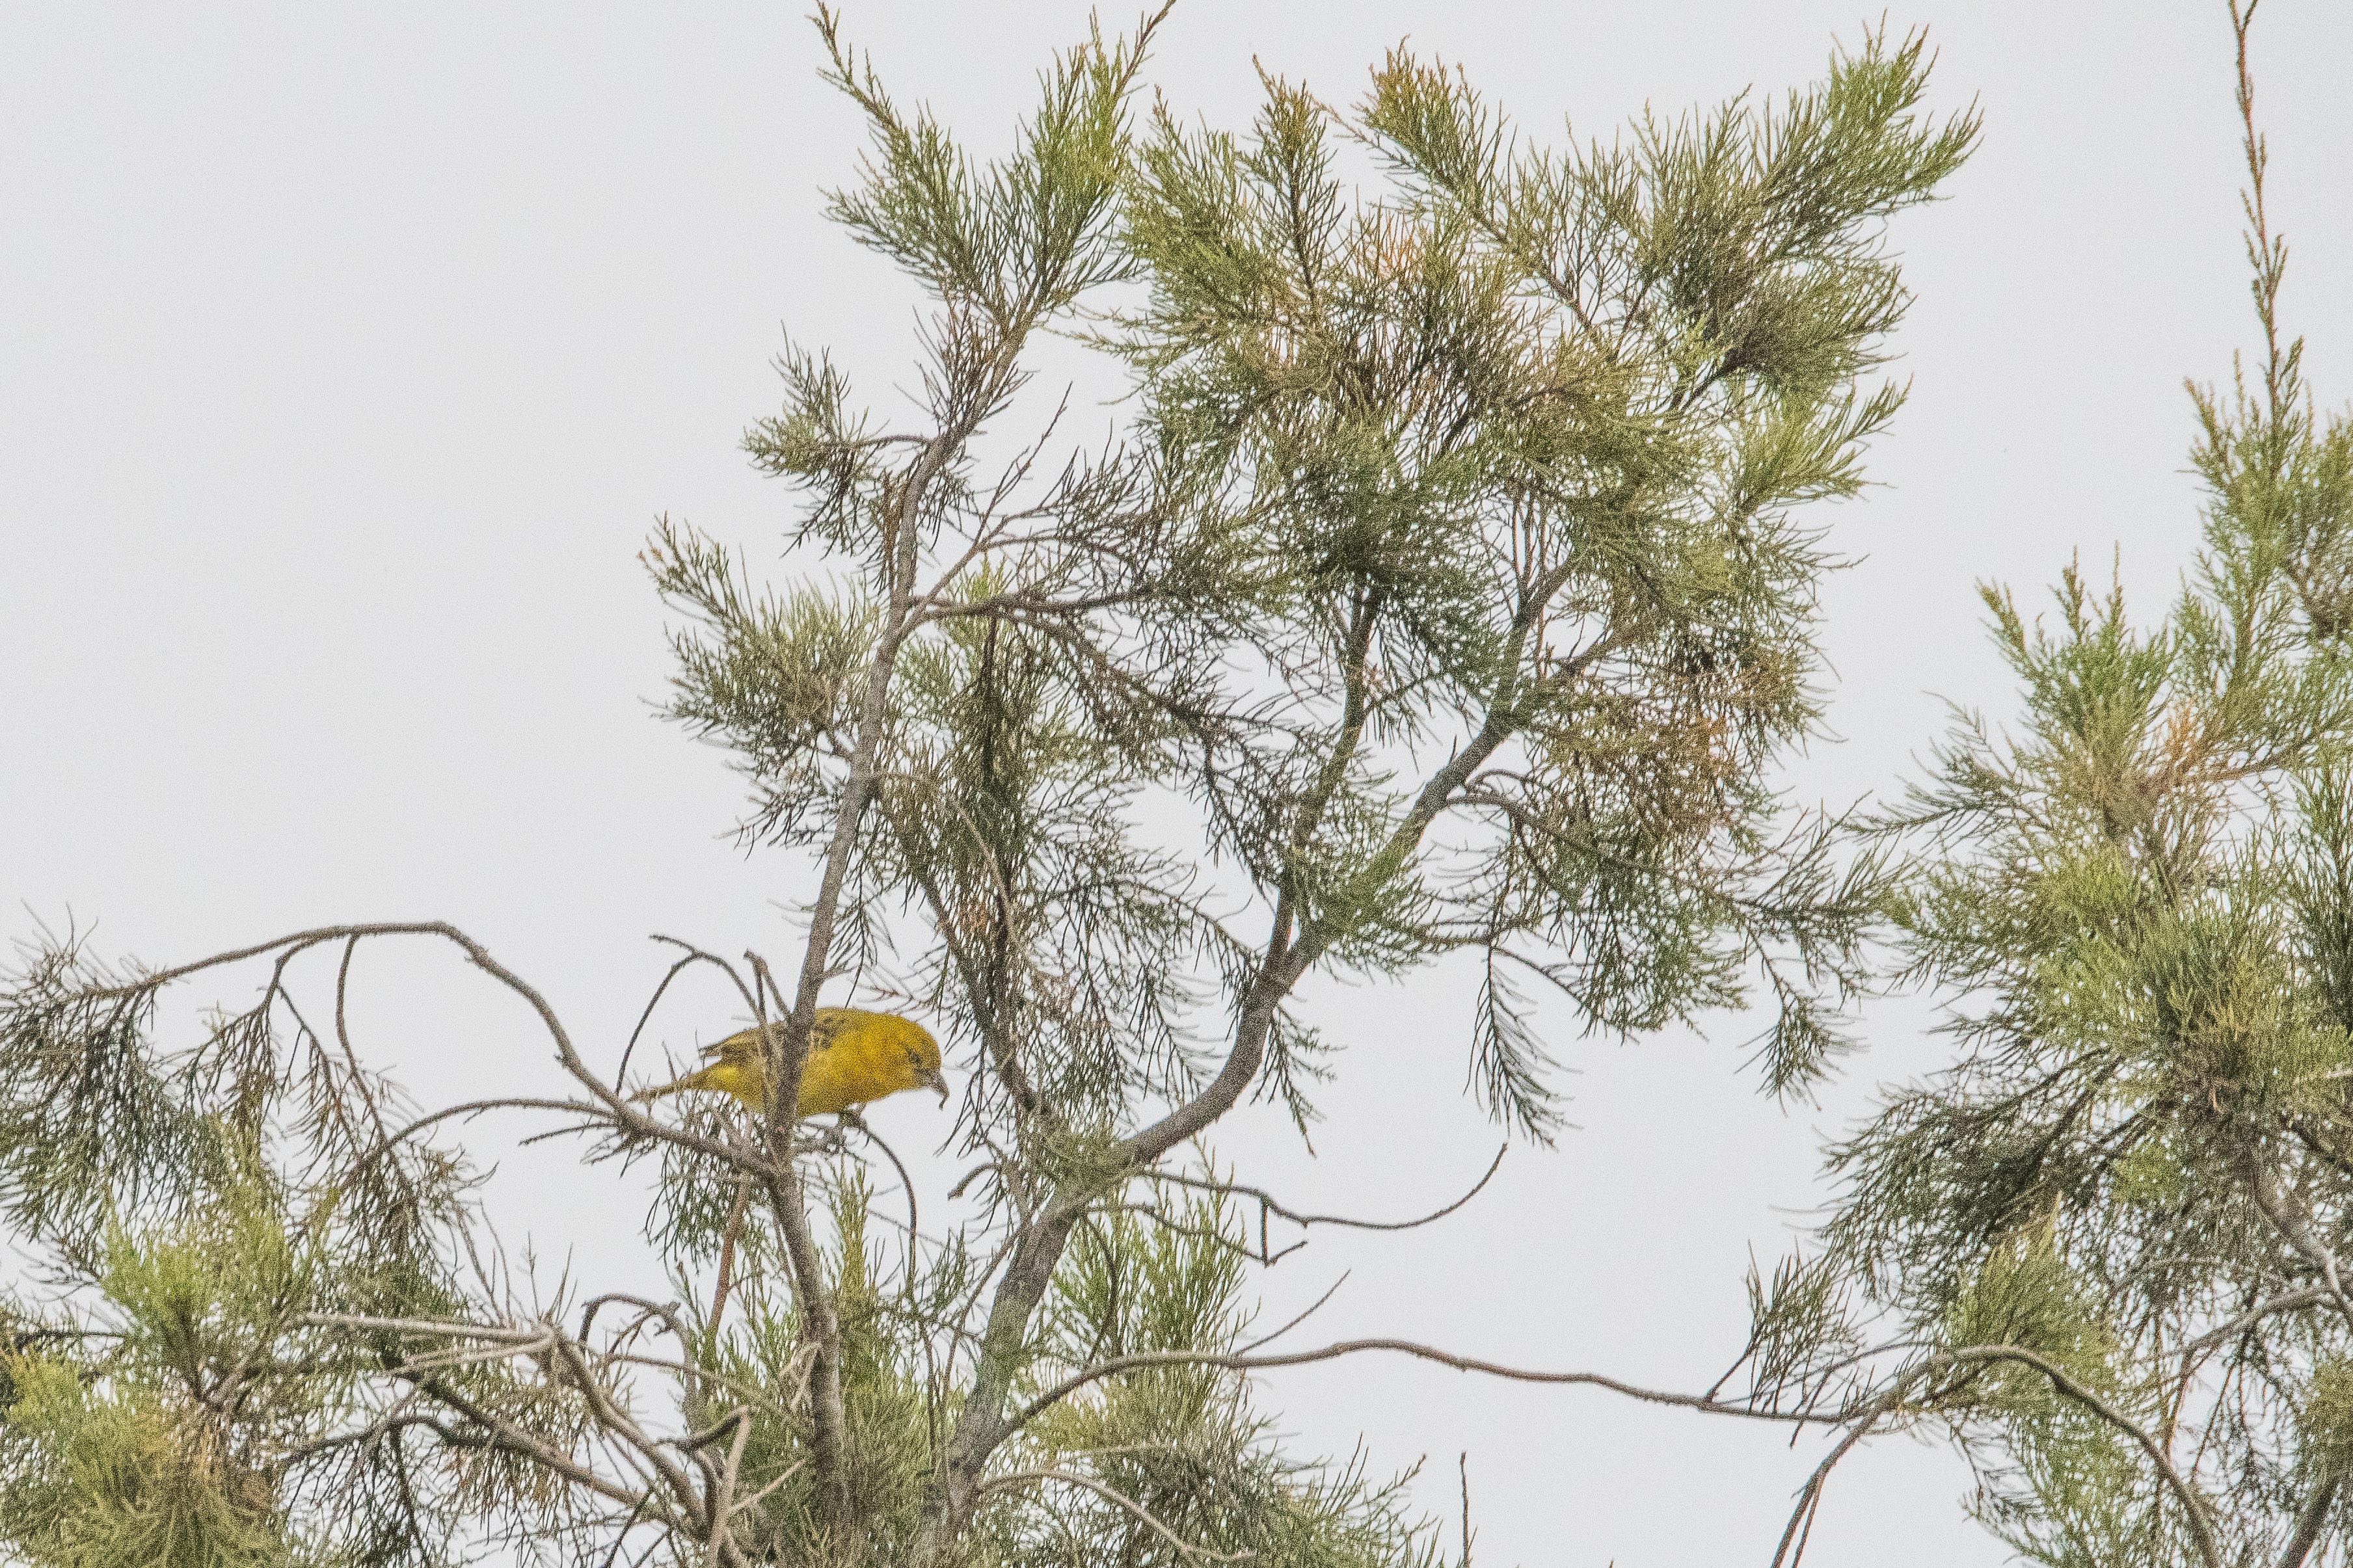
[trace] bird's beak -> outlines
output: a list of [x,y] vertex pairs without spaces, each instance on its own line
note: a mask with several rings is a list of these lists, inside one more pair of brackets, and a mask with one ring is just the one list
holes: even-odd
[[949,1100],[949,1088],[944,1073],[938,1069],[924,1069],[920,1079],[935,1090],[943,1105]]

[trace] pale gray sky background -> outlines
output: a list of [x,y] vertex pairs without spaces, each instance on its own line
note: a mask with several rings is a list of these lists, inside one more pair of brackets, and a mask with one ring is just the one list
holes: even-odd
[[[37,5],[0,2],[0,899],[11,933],[77,918],[103,952],[163,963],[336,919],[444,918],[465,925],[544,990],[607,1061],[661,967],[647,931],[783,950],[791,867],[726,841],[742,793],[720,757],[649,716],[667,676],[661,617],[633,557],[653,516],[668,510],[772,561],[788,497],[740,459],[739,430],[774,405],[777,322],[835,352],[878,397],[908,378],[910,296],[820,220],[818,188],[848,176],[861,128],[818,83],[815,39],[796,5]],[[2042,584],[2076,551],[2158,607],[2196,536],[2183,376],[2221,377],[2251,331],[2237,228],[2237,149],[2221,1],[1914,0],[1888,20],[1933,29],[1943,106],[1981,101],[1985,146],[1940,205],[1895,229],[1919,304],[1896,343],[1915,395],[1872,464],[1885,487],[1824,521],[1860,563],[1827,592],[1839,742],[1794,763],[1793,790],[1841,802],[1897,782],[1941,724],[1940,695],[2006,713],[2010,689],[1980,632],[1973,580]],[[1406,1333],[1499,1359],[1703,1386],[1740,1343],[1746,1253],[1775,1257],[1819,1200],[1818,1150],[1884,1082],[1936,1063],[1920,1007],[1890,1005],[1824,1105],[1787,1114],[1754,1094],[1739,1018],[1633,1048],[1563,1039],[1580,1126],[1553,1152],[1515,1150],[1491,1192],[1449,1226],[1393,1239],[1320,1238],[1267,1281],[1275,1321],[1353,1269],[1322,1331]],[[1482,1564],[1762,1563],[1816,1447],[1745,1426],[1361,1360],[1281,1374],[1264,1391],[1303,1447],[1430,1468],[1419,1495],[1451,1518],[1465,1449]],[[1343,100],[1399,37],[1457,63],[1538,135],[1807,80],[1862,23],[1852,0],[1442,5],[1184,0],[1150,74],[1179,107],[1239,125],[1255,102],[1251,59]],[[1351,1045],[1313,1161],[1263,1113],[1220,1132],[1220,1150],[1308,1207],[1402,1215],[1450,1195],[1482,1167],[1493,1137],[1458,1094],[1467,1033],[1461,996],[1441,977],[1402,996],[1323,988],[1314,1006]],[[2353,388],[2353,139],[2343,94],[2353,9],[2335,0],[2267,0],[2257,50],[2277,222],[2295,247],[2284,303],[2325,401]],[[1046,52],[1083,32],[1082,0],[1002,5],[849,0],[847,23],[904,100],[925,98],[985,149],[1000,145]],[[550,1069],[522,1016],[444,952],[363,963],[364,1046],[435,1102],[526,1089]],[[1867,1449],[1834,1484],[1810,1560],[1820,1566],[1992,1564],[2004,1553],[1960,1514],[1966,1471],[1945,1451],[1895,1439]],[[586,1272],[641,1269],[631,1190],[546,1148],[499,1155],[509,1237]],[[938,1112],[910,1096],[876,1117],[905,1146],[932,1139]],[[715,991],[665,1016],[673,1044],[727,1021]]]

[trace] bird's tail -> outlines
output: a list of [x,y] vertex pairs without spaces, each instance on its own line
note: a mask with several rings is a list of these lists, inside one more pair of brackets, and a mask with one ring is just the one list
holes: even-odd
[[636,1102],[649,1102],[681,1091],[716,1087],[706,1081],[712,1069],[707,1068],[668,1083],[644,1089],[629,1097]]

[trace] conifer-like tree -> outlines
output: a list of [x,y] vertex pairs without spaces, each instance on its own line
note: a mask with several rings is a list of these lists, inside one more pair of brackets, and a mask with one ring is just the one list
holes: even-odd
[[[824,12],[829,77],[869,123],[873,151],[831,212],[930,300],[914,408],[871,414],[821,352],[786,350],[785,408],[751,432],[750,454],[802,495],[786,585],[768,589],[705,535],[664,522],[648,553],[660,593],[684,614],[673,713],[733,749],[755,795],[745,832],[814,872],[802,948],[777,973],[734,941],[682,945],[647,1010],[700,979],[766,1029],[778,1106],[792,1105],[819,1000],[890,1005],[934,1022],[963,1088],[954,1141],[971,1174],[919,1203],[895,1156],[865,1129],[628,1096],[659,1068],[623,1019],[573,1026],[471,937],[446,925],[332,927],[165,970],[106,966],[72,938],[34,943],[0,1010],[0,1222],[48,1273],[8,1307],[0,1541],[38,1564],[430,1563],[503,1542],[585,1562],[1006,1564],[1427,1563],[1438,1548],[1388,1481],[1284,1455],[1253,1404],[1252,1371],[1377,1346],[1262,1351],[1247,1339],[1247,1272],[1289,1211],[1213,1161],[1203,1140],[1245,1096],[1273,1096],[1303,1123],[1337,1055],[1296,1012],[1323,976],[1395,978],[1465,953],[1488,975],[1478,1014],[1453,1020],[1486,1106],[1514,1131],[1542,1140],[1556,1111],[1525,997],[1548,986],[1573,1026],[1632,1037],[1767,988],[1767,1083],[1801,1089],[1836,1044],[1825,1006],[1857,981],[1881,873],[1776,799],[1772,765],[1817,718],[1814,589],[1830,563],[1806,507],[1858,490],[1862,449],[1902,400],[1871,374],[1907,300],[1882,233],[1967,156],[1975,121],[1923,118],[1924,46],[1872,36],[1812,88],[1558,150],[1520,137],[1455,74],[1398,52],[1345,113],[1273,79],[1255,124],[1233,135],[1130,108],[1155,16],[1127,42],[1095,37],[1054,63],[1008,158],[977,163],[928,115],[896,103]],[[343,1001],[363,948],[421,937],[445,943],[534,1009],[555,1058],[544,1098],[510,1103],[599,1163],[651,1167],[648,1234],[675,1281],[669,1299],[533,1286],[504,1266],[469,1191],[482,1153],[449,1141],[479,1105],[411,1107],[367,1068]],[[1063,455],[1024,395],[1044,334],[1079,334],[1131,378],[1131,417],[1115,445]],[[194,1039],[152,1038],[160,992],[255,964],[260,994]]]
[[1936,755],[1935,773],[1883,826],[1912,837],[1911,886],[1895,908],[1911,972],[1951,998],[1956,1065],[1894,1097],[1834,1157],[1846,1187],[1819,1257],[1760,1288],[1759,1358],[1786,1410],[1810,1402],[1848,1433],[1803,1496],[1782,1554],[1797,1558],[1831,1463],[1871,1430],[1943,1427],[1977,1468],[1978,1515],[2028,1561],[2072,1568],[2166,1564],[2214,1568],[2340,1561],[2353,1530],[2353,422],[2317,415],[2277,310],[2287,250],[2272,228],[2247,50],[2254,5],[2232,5],[2244,126],[2247,241],[2262,347],[2228,392],[2192,387],[2200,429],[2192,461],[2208,494],[2203,542],[2171,614],[2147,626],[2068,569],[2048,623],[1989,587],[1994,635],[2021,682],[2022,719],[2007,733],[1966,715]]

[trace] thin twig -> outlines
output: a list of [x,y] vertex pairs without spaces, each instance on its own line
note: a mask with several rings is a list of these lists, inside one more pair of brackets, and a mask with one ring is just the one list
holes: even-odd
[[1440,1207],[1419,1217],[1393,1222],[1365,1220],[1338,1215],[1309,1214],[1294,1211],[1266,1192],[1254,1186],[1156,1168],[1141,1169],[1132,1173],[1134,1178],[1166,1182],[1213,1193],[1238,1194],[1258,1203],[1263,1214],[1271,1214],[1303,1226],[1326,1226],[1381,1232],[1405,1231],[1426,1226],[1459,1211],[1477,1196],[1492,1180],[1510,1148],[1507,1142],[1500,1148],[1482,1175],[1461,1195]]
[[[653,992],[625,1045],[615,1076],[614,1088],[617,1093],[625,1084],[628,1066],[631,1056],[643,1030],[668,988],[680,973],[696,961],[696,956],[691,953],[675,962]],[[657,936],[653,940],[664,940]]]
[[1016,1486],[1037,1483],[1058,1483],[1074,1486],[1092,1492],[1125,1510],[1171,1543],[1173,1548],[1188,1558],[1197,1557],[1218,1562],[1240,1562],[1255,1557],[1254,1552],[1220,1552],[1189,1542],[1136,1501],[1104,1484],[1074,1472],[1051,1468],[1015,1471],[993,1478],[976,1489],[976,1497]]
[[735,1183],[730,1212],[724,1227],[709,1317],[709,1333],[715,1343],[732,1285],[736,1247],[747,1207],[751,1187],[750,1178],[739,1177]]
[[1284,1335],[1303,1322],[1330,1300],[1349,1278],[1348,1272],[1344,1272],[1314,1303],[1273,1331],[1240,1346],[1237,1353],[1246,1354],[1261,1348]]

